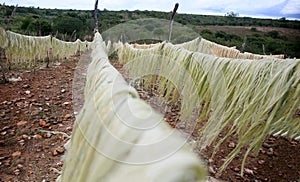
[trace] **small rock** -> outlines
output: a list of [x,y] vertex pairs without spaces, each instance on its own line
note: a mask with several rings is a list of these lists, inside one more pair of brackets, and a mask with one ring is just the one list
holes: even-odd
[[224,162],[227,160],[224,158],[219,161]]
[[4,118],[5,117],[5,113],[1,113],[0,116],[0,117]]
[[52,155],[55,156],[59,155],[58,154],[57,150],[56,149],[52,151]]
[[274,151],[273,148],[269,148],[268,152],[267,150],[267,155],[272,156],[274,155]]
[[69,126],[65,129],[68,131],[72,131],[73,128],[70,126]]
[[27,124],[27,121],[21,120],[23,121],[18,122],[17,125],[19,127],[23,125]]
[[71,116],[70,114],[66,114],[64,117],[65,121],[66,120],[72,117]]
[[21,143],[24,143],[25,141],[26,140],[22,139],[17,142]]
[[10,162],[11,162],[8,158],[8,160],[3,161],[4,165],[6,166],[10,166]]
[[216,172],[212,166],[209,166],[208,169],[209,173],[213,174],[217,173]]
[[15,130],[10,130],[9,133],[9,135],[13,136],[14,134],[15,136]]
[[228,146],[230,148],[235,148],[235,146],[236,146],[234,142],[230,142]]
[[41,135],[37,134],[32,137],[35,139],[41,139],[43,137]]
[[33,116],[34,116],[38,115],[41,111],[37,109],[31,112],[32,117]]
[[271,145],[265,142],[264,142],[262,146],[266,148],[271,148]]
[[181,129],[185,129],[185,127],[186,129],[185,124],[183,124],[178,127]]
[[61,105],[64,106],[66,106],[70,104],[72,102],[65,102]]
[[26,84],[27,85],[23,85],[22,88],[29,88],[30,86]]
[[45,132],[44,138],[49,138],[53,135],[49,132],[47,132],[46,134]]
[[246,174],[254,175],[253,170],[249,169],[246,168],[245,171]]
[[67,90],[63,89],[62,88],[61,93],[65,93],[66,91]]
[[26,89],[25,94],[29,95],[31,93],[28,89],[27,91]]
[[50,124],[42,120],[40,120],[39,123],[40,126],[45,127],[50,125]]
[[14,152],[11,156],[13,157],[17,157],[21,155],[21,152],[19,151]]
[[20,174],[20,170],[19,169],[15,169],[14,172],[15,175],[19,175]]
[[64,147],[58,147],[56,150],[57,152],[61,154],[64,153],[65,150]]
[[238,172],[241,170],[237,167],[236,166],[233,170],[233,171]]
[[260,152],[263,154],[267,153],[266,152],[265,150],[261,149],[260,148]]

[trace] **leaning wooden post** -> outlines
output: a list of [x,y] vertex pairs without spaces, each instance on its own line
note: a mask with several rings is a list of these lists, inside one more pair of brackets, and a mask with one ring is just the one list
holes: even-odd
[[94,18],[95,24],[94,33],[98,32],[98,0],[96,0],[95,5],[94,14]]
[[6,29],[4,30],[8,30],[10,28],[10,24],[13,19],[13,18],[18,7],[18,3],[14,8],[11,14],[11,16],[10,16],[6,25]]
[[7,78],[6,80],[5,72],[5,68],[3,63],[5,58],[5,49],[4,48],[0,48],[0,64],[2,72],[2,78],[4,83],[8,82]]
[[70,40],[71,43],[74,39],[73,38],[74,34],[75,36],[76,30],[76,29],[72,32]]
[[263,54],[266,55],[265,50],[265,46],[266,45],[262,44]]
[[179,6],[179,3],[176,3],[170,18],[169,30],[169,34],[168,41],[169,43],[171,41],[172,29],[173,27],[174,17]]
[[247,43],[247,37],[245,35],[244,40],[242,46],[241,52],[244,53],[245,51],[245,50]]

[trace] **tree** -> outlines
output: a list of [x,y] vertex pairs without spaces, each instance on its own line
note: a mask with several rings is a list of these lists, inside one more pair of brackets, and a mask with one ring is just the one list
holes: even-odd
[[20,26],[21,29],[26,31],[28,27],[33,21],[33,20],[32,16],[26,16],[22,21],[21,28]]
[[285,21],[286,19],[286,17],[283,17],[278,20]]
[[239,15],[239,13],[236,13],[232,11],[228,12],[224,15],[226,16],[231,17],[238,17]]
[[273,30],[269,32],[268,31],[267,35],[275,39],[278,38],[279,38],[279,32],[275,30]]
[[69,35],[73,33],[74,29],[75,30],[78,32],[82,30],[83,28],[83,23],[79,18],[66,16],[58,16],[54,21],[53,26],[53,30],[56,31],[56,30],[63,34],[65,33],[69,34]]

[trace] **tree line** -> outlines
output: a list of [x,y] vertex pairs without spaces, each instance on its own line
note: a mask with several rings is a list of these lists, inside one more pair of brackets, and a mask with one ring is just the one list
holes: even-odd
[[[228,46],[235,46],[239,47],[243,42],[243,37],[223,31],[213,32],[209,30],[199,31],[198,27],[210,25],[219,26],[249,26],[253,27],[253,33],[247,37],[248,43],[246,51],[257,53],[262,53],[262,43],[267,49],[267,53],[278,54],[284,53],[291,57],[300,57],[299,49],[300,47],[299,43],[293,38],[281,35],[279,32],[274,31],[265,34],[255,30],[255,27],[280,27],[300,30],[300,22],[295,20],[293,21],[282,18],[277,20],[271,19],[260,19],[247,17],[229,16],[194,15],[190,14],[177,14],[175,21],[189,27],[207,39]],[[40,35],[42,36],[51,34],[63,40],[72,41],[76,40],[77,38],[91,40],[93,33],[94,25],[93,10],[76,10],[44,9],[32,7],[18,7],[14,16],[13,20],[11,20],[9,30],[28,35]],[[170,12],[147,11],[141,11],[137,10],[133,11],[124,10],[120,11],[111,11],[104,9],[99,12],[99,33],[103,32],[116,25],[131,20],[150,17],[170,20]],[[14,7],[0,4],[0,26],[4,27],[8,22]]]

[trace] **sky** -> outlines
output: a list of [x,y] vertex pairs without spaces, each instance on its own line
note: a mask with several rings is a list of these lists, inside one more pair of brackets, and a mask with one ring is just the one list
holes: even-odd
[[[270,18],[277,19],[283,17],[293,20],[295,19],[300,20],[300,0],[99,0],[98,9],[103,10],[104,8],[108,10],[150,10],[170,12],[178,1],[179,5],[178,13],[186,13],[208,15],[224,15],[228,12],[232,11],[239,14],[240,17],[245,17]],[[18,6],[47,8],[68,9],[92,10],[94,7],[95,0],[0,0],[1,4],[5,3],[7,5],[14,5],[18,4]]]

